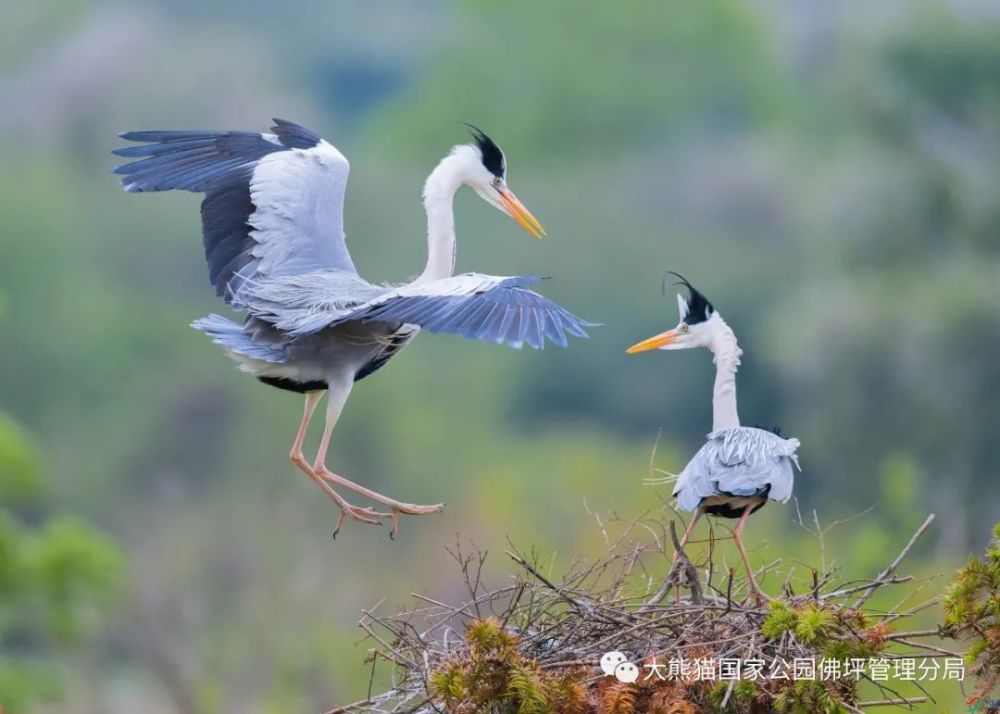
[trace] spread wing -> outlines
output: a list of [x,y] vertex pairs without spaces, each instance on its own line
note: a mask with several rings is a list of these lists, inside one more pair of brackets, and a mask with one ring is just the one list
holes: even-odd
[[526,343],[535,348],[542,348],[546,339],[562,346],[567,345],[567,334],[586,338],[585,327],[595,325],[581,319],[539,294],[523,286],[539,282],[540,278],[492,276],[472,273],[431,281],[420,281],[396,287],[375,287],[356,277],[332,271],[257,282],[247,281],[237,294],[235,304],[294,337],[312,333],[347,321],[380,322],[414,325],[431,332],[454,334],[473,339],[505,344],[518,349]]
[[794,478],[794,470],[798,465],[796,453],[799,443],[797,439],[785,439],[765,430],[749,427],[738,427],[710,433],[708,440],[679,475],[673,494],[678,498],[678,505],[684,510],[694,510],[704,498],[715,495],[751,496],[760,493],[769,487],[768,498],[785,503],[791,496]]
[[322,270],[356,271],[346,246],[343,228],[343,201],[350,168],[343,154],[310,130],[277,118],[271,134],[230,131],[139,131],[122,133],[121,138],[141,144],[114,150],[115,155],[138,159],[114,169],[129,192],[183,190],[204,193],[201,209],[204,248],[212,285],[229,302],[244,280]]

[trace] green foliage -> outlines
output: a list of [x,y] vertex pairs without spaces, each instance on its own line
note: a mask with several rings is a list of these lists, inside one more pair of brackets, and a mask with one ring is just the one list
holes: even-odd
[[495,618],[486,618],[473,621],[466,630],[466,638],[471,650],[472,656],[481,659],[493,657],[498,658],[505,658],[510,656],[514,653],[516,640]]
[[717,681],[712,687],[709,693],[709,700],[717,710],[721,707],[730,683],[723,681]]
[[548,697],[538,672],[527,666],[515,664],[511,666],[507,677],[508,687],[506,693],[507,698],[517,704],[516,714],[545,714],[551,710]]
[[[17,714],[31,710],[37,702],[58,698],[62,690],[55,661],[50,660],[49,646],[79,640],[118,588],[123,568],[122,554],[109,537],[71,516],[54,516],[35,526],[22,523],[10,508],[28,503],[38,504],[40,487],[38,460],[23,432],[0,414],[0,468],[3,480],[15,484],[2,494],[10,498],[0,498],[0,709],[7,714]],[[12,640],[32,643],[28,650],[22,646],[16,651],[5,651],[5,645]]]
[[13,508],[22,508],[36,503],[41,491],[41,469],[36,448],[25,430],[12,419],[0,411],[0,503]]
[[[787,632],[792,632],[798,641],[808,645],[824,648],[828,656],[841,659],[853,656],[866,656],[879,647],[884,646],[884,630],[883,626],[876,632],[863,630],[867,623],[865,614],[858,611],[836,609],[816,603],[808,603],[796,608],[782,600],[774,600],[769,603],[769,612],[761,626],[761,633],[770,640],[777,639]],[[853,633],[863,631],[860,638]]]
[[586,691],[572,669],[559,673],[543,671],[532,661],[527,659],[517,651],[518,639],[495,618],[481,618],[470,623],[466,631],[467,652],[464,657],[450,661],[431,672],[428,693],[448,711],[457,714],[473,714],[484,711],[496,711],[507,714],[579,714],[586,710]]
[[776,696],[774,700],[774,709],[779,712],[784,712],[790,714],[848,714],[846,708],[823,682],[810,680],[799,680],[789,684],[788,688]]
[[966,656],[979,679],[979,694],[984,696],[1000,683],[1000,522],[993,527],[993,537],[982,559],[973,558],[959,571],[944,600],[945,620],[946,629],[952,636],[969,640]]
[[762,634],[769,639],[776,639],[786,632],[795,629],[798,619],[798,613],[784,601],[774,600],[769,603],[769,612],[761,627]]
[[740,679],[733,688],[733,696],[736,701],[745,704],[750,704],[758,694],[758,690],[757,686],[753,681],[746,679]]
[[[743,706],[749,711],[753,711],[751,705],[760,694],[758,686],[752,681],[748,679],[740,679],[734,683],[730,696],[730,702]],[[709,692],[709,700],[717,711],[732,711],[734,708],[732,704],[728,704],[726,710],[721,707],[731,683],[727,681],[717,681]]]
[[53,701],[59,699],[63,693],[62,686],[56,673],[51,666],[44,663],[18,658],[0,657],[0,710],[7,714],[23,714],[31,711],[41,702]]
[[447,708],[452,709],[458,706],[468,695],[464,669],[460,663],[451,663],[439,669],[432,674],[429,681],[429,691],[432,696],[440,700]]
[[835,615],[830,610],[819,605],[807,604],[798,613],[794,630],[796,636],[801,642],[812,645],[823,641],[830,633],[835,623]]
[[42,600],[46,602],[52,629],[62,637],[78,635],[93,607],[106,605],[119,585],[123,569],[123,560],[119,548],[109,537],[74,517],[62,516],[51,519],[33,534],[26,546],[26,558],[29,571]]

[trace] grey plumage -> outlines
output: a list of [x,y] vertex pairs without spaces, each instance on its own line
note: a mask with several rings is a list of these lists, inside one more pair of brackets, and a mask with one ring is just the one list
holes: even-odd
[[535,292],[522,288],[540,281],[535,277],[501,277],[471,273],[429,282],[395,287],[373,286],[356,277],[333,271],[283,277],[263,282],[245,282],[236,293],[234,302],[293,337],[301,337],[349,321],[413,324],[427,330],[520,347],[525,343],[541,349],[546,338],[562,347],[567,344],[566,333],[585,338],[583,327],[589,325]]
[[[674,273],[689,290],[689,298],[677,295],[679,322],[676,327],[632,345],[626,352],[637,353],[654,349],[667,350],[706,348],[713,354],[716,370],[712,401],[713,430],[705,443],[677,477],[673,493],[680,509],[694,512],[682,538],[677,542],[674,567],[681,562],[679,557],[701,515],[706,514],[739,519],[732,531],[733,540],[746,569],[749,590],[760,603],[768,599],[757,584],[753,567],[743,541],[743,530],[750,515],[770,500],[785,502],[791,497],[797,460],[798,439],[782,439],[778,434],[756,428],[741,426],[737,409],[736,378],[742,355],[735,334],[704,295],[680,275]],[[672,569],[660,591],[665,593],[674,571]],[[662,483],[668,479],[651,479],[650,483]]]
[[182,190],[205,193],[201,208],[204,247],[211,282],[222,297],[244,278],[300,272],[322,266],[355,271],[344,241],[342,207],[350,166],[344,157],[310,130],[276,118],[273,133],[186,131],[147,131],[122,133],[122,139],[147,143],[115,150],[115,155],[140,159],[116,168],[125,189],[131,192]]
[[751,427],[741,426],[709,433],[706,442],[678,476],[673,493],[680,509],[692,511],[699,507],[705,499],[715,496],[753,497],[766,496],[773,501],[786,502],[792,494],[794,471],[798,466],[796,452],[799,446],[797,438],[785,439],[769,431]]
[[587,323],[526,287],[539,279],[468,274],[395,286],[375,286],[359,276],[346,246],[343,227],[343,204],[350,164],[339,151],[310,130],[277,118],[271,133],[192,131],[148,131],[123,133],[122,138],[143,144],[115,150],[115,154],[136,160],[114,169],[128,192],[183,190],[205,193],[201,208],[204,247],[211,282],[228,303],[246,314],[242,325],[215,314],[196,320],[192,325],[222,346],[246,370],[258,376],[306,382],[327,381],[343,371],[358,379],[371,374],[408,343],[420,328],[519,347],[525,344],[541,349],[546,339],[565,347],[568,334],[585,338]]

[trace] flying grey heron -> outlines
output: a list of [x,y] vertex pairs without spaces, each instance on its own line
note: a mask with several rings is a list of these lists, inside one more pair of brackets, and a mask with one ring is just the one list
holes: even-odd
[[673,493],[679,509],[695,512],[679,544],[683,547],[702,514],[740,519],[733,530],[733,537],[748,574],[750,587],[757,598],[767,598],[757,585],[741,535],[748,517],[769,500],[785,502],[791,497],[799,443],[797,439],[785,439],[770,431],[740,425],[737,409],[736,375],[742,353],[733,331],[703,294],[677,273],[673,273],[688,290],[689,298],[677,295],[680,322],[676,327],[629,347],[627,353],[636,353],[654,349],[669,350],[705,347],[713,353],[716,370],[713,398],[713,426],[706,442],[677,477]]
[[[565,347],[568,334],[585,338],[587,323],[526,287],[539,279],[455,273],[455,233],[452,199],[460,187],[469,186],[487,202],[511,216],[532,235],[541,238],[544,228],[507,186],[506,158],[497,144],[472,125],[473,143],[455,146],[427,177],[422,197],[427,216],[428,261],[422,273],[410,282],[394,286],[374,285],[358,275],[345,243],[342,210],[350,165],[342,154],[313,131],[277,118],[270,134],[233,131],[133,131],[119,136],[140,144],[115,150],[114,154],[136,160],[116,168],[126,192],[185,190],[205,194],[201,206],[203,241],[210,281],[227,304],[246,315],[241,323],[213,314],[195,321],[191,326],[211,337],[242,369],[270,386],[305,394],[305,408],[290,454],[291,461],[325,491],[340,509],[335,536],[346,517],[369,524],[391,517],[391,537],[397,533],[400,514],[423,515],[441,511],[444,504],[416,505],[392,499],[334,473],[325,465],[331,435],[355,382],[379,370],[422,329],[520,347],[525,343],[540,350],[546,339]],[[315,460],[307,461],[302,450],[308,426],[324,391],[329,394],[325,426]],[[350,490],[384,507],[386,512],[351,505],[334,487]]]

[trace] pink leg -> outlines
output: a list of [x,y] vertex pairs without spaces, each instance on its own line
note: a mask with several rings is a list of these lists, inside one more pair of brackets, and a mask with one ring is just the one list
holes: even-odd
[[757,584],[754,576],[753,569],[751,565],[742,540],[742,533],[747,520],[754,508],[755,504],[751,504],[746,507],[739,521],[733,531],[733,538],[746,568],[748,576],[751,591],[758,601],[766,602],[772,599],[764,594]]
[[387,507],[392,521],[390,536],[394,538],[398,530],[399,514],[416,515],[425,515],[443,511],[444,504],[426,505],[418,505],[401,502],[378,493],[330,471],[325,465],[325,461],[332,432],[339,418],[341,411],[351,388],[337,390],[331,385],[324,433],[312,468],[318,476],[330,482],[353,491]]
[[290,460],[322,489],[339,507],[340,513],[334,535],[338,533],[345,516],[367,523],[380,524],[379,517],[387,515],[376,512],[369,508],[359,508],[349,503],[324,481],[308,463],[304,456],[302,449],[310,421],[317,406],[322,397],[322,391],[313,391],[306,394],[305,409],[297,434],[290,453]]
[[680,542],[680,548],[675,552],[674,559],[678,557],[680,551],[686,544],[696,524],[703,514],[702,508],[698,508],[695,512]]
[[[681,549],[683,549],[687,542],[696,525],[703,513],[702,509],[698,508],[695,512],[679,543],[679,547],[675,552],[673,559],[673,563],[670,572],[671,577],[677,566],[677,560],[680,554]],[[679,584],[675,588],[675,602],[680,605],[681,599],[681,588]]]

